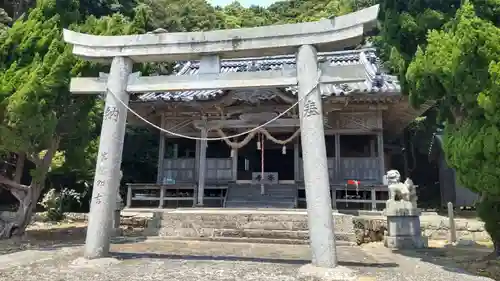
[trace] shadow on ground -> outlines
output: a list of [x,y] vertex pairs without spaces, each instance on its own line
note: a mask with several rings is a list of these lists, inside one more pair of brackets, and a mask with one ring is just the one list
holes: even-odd
[[489,257],[492,250],[488,247],[477,243],[469,246],[456,246],[446,245],[442,247],[431,247],[426,249],[412,250],[394,250],[393,253],[399,254],[418,259],[424,262],[431,263],[439,266],[448,271],[470,275],[488,277],[496,280],[500,280],[500,260],[492,259]]
[[[155,253],[133,253],[115,252],[111,254],[114,258],[123,260],[136,259],[164,259],[181,260],[204,261],[220,261],[243,262],[255,262],[279,264],[298,265],[304,265],[310,263],[310,260],[298,259],[289,259],[267,258],[240,257],[238,256],[208,256],[186,255],[165,254]],[[374,263],[352,262],[344,262],[340,261],[339,265],[350,267],[361,267],[384,268],[392,268],[399,266],[395,263]]]
[[[161,259],[205,261],[229,261],[258,262],[278,264],[301,265],[311,262],[304,254],[299,254],[295,248],[290,250],[291,256],[285,259],[282,253],[283,248],[271,249],[272,254],[247,256],[248,247],[244,246],[239,250],[234,252],[224,251],[212,256],[208,250],[212,251],[217,244],[211,244],[204,253],[195,243],[189,251],[188,242],[177,242],[181,250],[187,249],[185,253],[176,251],[172,242],[165,241],[161,242],[169,246],[163,249],[150,243],[140,243],[146,241],[147,237],[139,236],[139,232],[124,228],[125,236],[111,239],[114,245],[113,254],[116,258],[125,260],[136,259]],[[483,259],[493,251],[487,246],[477,244],[473,246],[441,247],[434,247],[427,249],[410,251],[406,250],[392,251],[395,253],[437,265],[450,272],[457,272],[477,276],[484,276],[500,281],[500,261]],[[0,255],[27,250],[54,250],[59,248],[80,246],[84,244],[86,231],[86,226],[66,226],[62,225],[44,229],[30,229],[25,237],[21,238],[0,241]],[[346,259],[347,256],[341,259],[340,264],[347,267],[366,268],[397,268],[399,264],[388,261],[384,263],[367,260],[358,263],[358,259]],[[303,253],[308,252],[308,248],[303,248]]]
[[34,229],[28,230],[26,234],[22,237],[15,237],[5,240],[0,240],[0,255],[13,253],[28,250],[52,250],[64,247],[77,246],[82,245],[84,241],[86,227],[61,227],[63,228],[40,229]]
[[[69,247],[82,246],[85,241],[87,226],[74,226],[56,225],[52,228],[34,229],[29,229],[23,237],[16,237],[5,240],[0,240],[0,255],[18,252],[20,251],[31,250],[49,251],[65,247]],[[139,236],[135,233],[131,233],[128,230],[127,237],[120,237],[112,238],[112,244],[137,243],[145,241],[148,238]]]

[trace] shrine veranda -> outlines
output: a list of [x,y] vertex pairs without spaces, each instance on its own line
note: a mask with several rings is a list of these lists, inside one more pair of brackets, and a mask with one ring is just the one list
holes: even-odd
[[[307,225],[314,266],[322,268],[338,268],[331,208],[347,199],[338,199],[338,195],[347,180],[360,181],[359,190],[368,190],[372,196],[387,189],[381,180],[388,165],[384,155],[384,135],[398,133],[413,119],[425,110],[425,106],[418,111],[410,109],[394,77],[384,74],[373,50],[346,51],[360,45],[365,35],[376,27],[379,5],[349,14],[315,22],[238,29],[201,32],[169,33],[161,29],[147,34],[120,36],[96,36],[64,30],[64,40],[73,45],[73,53],[85,59],[111,63],[110,72],[94,78],[72,78],[70,89],[74,94],[105,94],[105,107],[84,254],[88,258],[99,258],[109,254],[109,239],[113,225],[111,219],[116,207],[126,122],[148,125],[162,131],[160,144],[157,183],[130,184],[126,204],[133,207],[134,201],[156,201],[158,207],[172,207],[171,203],[200,207],[215,206],[233,208],[296,208],[303,203],[299,195],[305,189],[307,206]],[[145,77],[132,72],[133,63],[160,61],[181,62],[175,75]],[[368,203],[374,210],[380,201],[355,198],[350,203]],[[152,196],[148,189],[157,191],[157,195]]]

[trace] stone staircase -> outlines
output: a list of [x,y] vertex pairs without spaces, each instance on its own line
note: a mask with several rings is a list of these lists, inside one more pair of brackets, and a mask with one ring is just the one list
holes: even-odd
[[[148,224],[145,235],[150,236],[156,236],[163,239],[217,241],[281,244],[303,244],[309,241],[307,214],[304,210],[274,210],[270,209],[264,210],[206,209],[175,209],[177,210],[156,212]],[[356,240],[352,215],[333,213],[336,239],[341,244],[354,244]]]
[[228,187],[228,191],[224,207],[229,208],[265,208],[288,209],[296,208],[298,196],[297,185],[288,184],[290,185],[282,184],[265,184],[265,193],[261,195],[261,188],[260,184],[232,184]]

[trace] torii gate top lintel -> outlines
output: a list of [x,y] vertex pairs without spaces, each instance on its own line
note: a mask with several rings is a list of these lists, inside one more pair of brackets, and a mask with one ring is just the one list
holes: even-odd
[[292,54],[302,45],[315,45],[319,51],[332,51],[339,50],[359,44],[365,33],[371,31],[376,25],[379,8],[379,4],[343,16],[312,22],[250,28],[195,32],[159,33],[119,36],[99,36],[80,33],[64,29],[64,41],[73,45],[73,53],[90,60],[110,60],[114,57],[122,56],[131,58],[134,62],[177,61],[199,59],[203,56],[210,55],[217,55],[222,58],[235,58]]

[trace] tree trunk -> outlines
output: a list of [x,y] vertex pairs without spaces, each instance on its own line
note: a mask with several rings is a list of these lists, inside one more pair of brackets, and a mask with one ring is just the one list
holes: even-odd
[[60,138],[56,136],[53,139],[49,149],[48,148],[42,159],[32,159],[37,163],[36,172],[37,177],[32,180],[30,186],[26,186],[15,182],[2,176],[2,184],[9,186],[10,192],[19,200],[19,206],[14,218],[8,221],[0,221],[0,239],[10,238],[12,236],[22,236],[25,232],[26,228],[30,224],[32,216],[35,210],[39,198],[44,187],[45,180],[54,155],[59,145]]
[[15,215],[8,219],[3,221],[0,220],[0,239],[7,239],[13,236],[20,236],[24,235],[26,228],[30,224],[32,216],[35,210],[38,200],[43,189],[43,185],[37,182],[33,182],[26,191],[22,191],[11,189],[12,194],[19,200],[19,205]]
[[24,166],[26,158],[26,154],[23,152],[19,152],[18,154],[18,158],[16,162],[16,167],[15,171],[14,180],[16,183],[21,183],[22,178],[24,170]]
[[494,245],[494,248],[492,253],[485,258],[488,259],[500,259],[500,197],[497,195],[493,195],[482,192],[480,202],[477,207],[478,214],[481,219],[485,224],[484,226],[486,231],[488,232]]
[[12,233],[13,236],[21,236],[25,234],[26,229],[31,222],[31,219],[36,207],[38,200],[43,189],[43,185],[39,183],[34,182],[30,187],[25,197],[20,202],[18,210],[16,214],[15,227],[14,231]]

